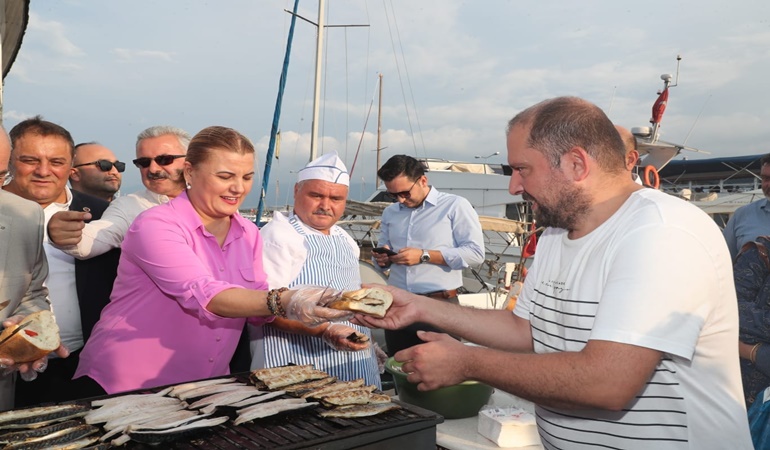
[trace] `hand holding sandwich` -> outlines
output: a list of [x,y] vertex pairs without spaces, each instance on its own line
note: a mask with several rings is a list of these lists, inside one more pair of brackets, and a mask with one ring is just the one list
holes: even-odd
[[[299,321],[305,325],[312,326],[316,326],[325,322],[349,320],[354,313],[348,311],[337,310],[325,307],[331,302],[342,296],[339,290],[329,288],[305,286],[303,287],[297,287],[293,290],[285,293],[282,298],[287,319]],[[290,292],[291,294],[290,298],[285,299]]]
[[[4,353],[0,355],[0,370],[2,370],[2,375],[7,375],[19,370],[21,378],[25,381],[32,381],[37,378],[37,374],[42,372],[47,368],[48,362],[48,354],[31,361],[17,361],[13,359],[8,355]],[[2,323],[4,329],[14,328],[26,318],[21,315],[16,315],[5,319]],[[54,351],[60,358],[66,358],[69,354],[69,350],[61,344]]]
[[379,328],[391,330],[402,328],[416,322],[428,322],[422,316],[425,307],[430,308],[430,303],[437,300],[429,299],[392,286],[373,284],[363,284],[365,288],[376,287],[388,292],[392,295],[392,302],[387,309],[387,313],[382,318],[366,314],[356,314],[355,318],[351,320],[353,323],[371,328]]

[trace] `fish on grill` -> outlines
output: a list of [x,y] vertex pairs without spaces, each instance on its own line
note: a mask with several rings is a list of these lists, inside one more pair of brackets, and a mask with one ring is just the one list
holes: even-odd
[[[287,392],[280,390],[263,395],[255,397],[248,398],[239,402],[228,405],[227,406],[234,408],[241,408],[274,399],[283,395]],[[205,410],[201,410],[202,412],[206,412]]]
[[194,409],[198,409],[209,406],[222,406],[241,401],[248,398],[267,394],[268,392],[255,389],[253,386],[244,386],[244,389],[224,392],[222,392],[205,397],[190,405],[189,408]]
[[227,417],[216,417],[206,419],[193,421],[184,425],[165,429],[149,429],[145,430],[137,429],[129,429],[126,434],[131,440],[146,444],[158,444],[179,439],[222,424],[230,419]]
[[88,405],[73,404],[57,405],[7,411],[0,414],[0,430],[39,428],[55,423],[86,415],[90,409]]
[[308,402],[303,399],[291,398],[289,399],[283,399],[251,406],[242,409],[238,411],[238,417],[234,420],[234,424],[237,425],[254,420],[254,419],[267,417],[279,414],[284,412],[318,406],[318,402]]
[[12,442],[18,442],[33,438],[44,436],[57,431],[73,427],[82,424],[82,422],[75,420],[68,420],[43,427],[7,433],[0,435],[0,444],[8,444]]
[[[350,381],[340,381],[306,393],[301,396],[303,398],[319,399],[327,395],[346,390],[363,387],[364,385],[364,379],[360,378]],[[375,386],[371,386],[371,390],[375,390]]]
[[320,401],[323,406],[330,407],[363,404],[372,403],[372,399],[374,396],[376,402],[377,398],[385,397],[389,403],[391,397],[384,395],[378,395],[371,393],[375,386],[366,386],[361,388],[349,389],[335,392],[331,394],[320,397]]
[[155,397],[163,397],[170,392],[171,388],[167,388],[158,392],[149,394],[131,394],[95,400],[94,399],[91,403],[92,408],[108,406],[119,404],[124,404],[128,402],[139,401]]
[[[86,437],[96,434],[99,430],[98,427],[86,424],[79,424],[72,427],[55,431],[46,435],[32,438],[21,441],[12,442],[5,446],[3,450],[35,450],[55,448],[81,440]],[[99,437],[95,437],[93,442]]]
[[277,376],[284,375],[289,373],[309,370],[313,370],[313,365],[310,364],[306,365],[292,365],[282,366],[271,368],[256,369],[250,373],[250,377],[252,376],[260,380],[264,380],[266,378],[273,378]]
[[186,405],[178,399],[171,397],[165,397],[147,396],[146,398],[140,399],[133,399],[124,403],[115,402],[91,411],[85,415],[85,422],[91,424],[104,423],[117,418],[129,416],[143,411],[156,409],[160,407]]
[[160,407],[139,411],[131,414],[116,416],[112,418],[103,425],[104,428],[108,430],[124,427],[131,424],[142,423],[155,419],[162,418],[167,415],[173,414],[184,409],[186,405],[180,402],[175,405],[167,405]]
[[337,378],[333,376],[304,382],[302,382],[283,387],[282,390],[292,394],[299,397],[303,394],[335,382]]
[[251,386],[245,384],[240,382],[235,382],[233,383],[212,385],[204,386],[181,392],[178,396],[179,399],[184,400],[209,396],[217,393],[236,390]]
[[292,372],[270,378],[261,379],[269,389],[277,389],[298,383],[326,378],[329,376],[327,372],[311,369],[293,372]]
[[160,416],[145,415],[141,417],[134,418],[129,422],[125,422],[121,424],[107,422],[103,427],[108,431],[100,437],[100,441],[105,442],[117,435],[123,433],[130,427],[145,426],[149,425],[154,426],[170,426],[168,424],[185,423],[196,418],[202,418],[206,416],[198,414],[196,411],[191,411],[184,409],[168,413],[164,413]]
[[199,381],[183,383],[171,387],[168,395],[176,397],[183,392],[189,390],[194,389],[200,387],[219,384],[231,383],[237,381],[235,378],[219,378],[217,379],[203,380]]
[[363,405],[359,405],[343,406],[328,410],[323,410],[318,413],[321,417],[328,418],[354,418],[367,417],[398,409],[402,408],[397,404],[391,402],[387,403],[371,403]]

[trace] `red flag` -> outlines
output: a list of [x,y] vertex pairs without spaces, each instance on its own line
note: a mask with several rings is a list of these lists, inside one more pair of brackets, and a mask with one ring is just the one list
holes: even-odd
[[536,250],[537,242],[537,236],[535,232],[535,226],[534,221],[531,225],[530,230],[532,233],[528,238],[522,250],[522,258],[528,258],[534,255]]
[[665,110],[667,105],[668,97],[668,86],[660,94],[658,98],[654,104],[652,108],[652,114],[651,123],[656,124],[660,123]]

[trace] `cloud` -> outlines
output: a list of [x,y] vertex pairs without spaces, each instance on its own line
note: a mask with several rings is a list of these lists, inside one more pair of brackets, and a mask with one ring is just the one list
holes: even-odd
[[[36,114],[30,113],[22,112],[14,110],[3,110],[3,120],[6,124],[6,125],[10,122],[14,123],[14,124],[22,121],[26,119],[34,116]],[[11,129],[7,125],[6,128]]]
[[135,62],[149,60],[159,60],[169,62],[174,62],[174,53],[155,50],[136,50],[124,48],[115,48],[109,52],[117,56],[118,61],[122,63]]
[[54,20],[46,20],[42,18],[34,11],[30,11],[26,36],[33,36],[44,44],[48,49],[54,53],[54,57],[79,57],[87,55],[84,51],[76,45],[66,36],[65,27],[62,23]]

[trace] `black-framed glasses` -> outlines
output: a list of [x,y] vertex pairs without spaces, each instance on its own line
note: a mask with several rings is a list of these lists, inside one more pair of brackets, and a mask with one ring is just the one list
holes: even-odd
[[155,161],[158,165],[162,166],[166,166],[172,163],[175,159],[179,158],[183,158],[187,155],[160,155],[153,158],[145,157],[138,158],[133,160],[134,165],[140,168],[145,168],[149,167],[152,161]]
[[396,201],[400,198],[407,200],[411,198],[411,192],[414,187],[420,179],[419,177],[408,190],[400,192],[394,193],[386,192],[384,195],[391,200]]
[[101,171],[106,172],[110,171],[112,169],[113,165],[119,173],[124,172],[126,167],[124,162],[117,161],[113,162],[102,159],[98,160],[73,166],[75,168],[83,166],[92,165],[96,165]]

